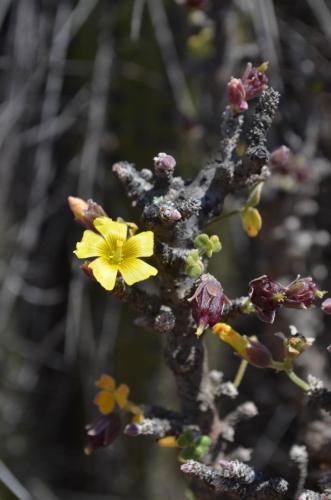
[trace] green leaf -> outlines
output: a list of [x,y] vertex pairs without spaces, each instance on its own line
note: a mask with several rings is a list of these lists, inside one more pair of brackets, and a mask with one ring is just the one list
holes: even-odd
[[180,435],[177,440],[178,445],[182,448],[184,448],[193,444],[194,440],[194,435],[192,431],[191,430],[187,430],[180,434]]
[[182,460],[187,460],[191,459],[196,458],[195,449],[195,447],[194,446],[191,446],[183,448],[179,456]]
[[199,437],[196,442],[196,445],[201,446],[201,445],[205,447],[209,448],[211,444],[211,438],[209,436],[205,435]]

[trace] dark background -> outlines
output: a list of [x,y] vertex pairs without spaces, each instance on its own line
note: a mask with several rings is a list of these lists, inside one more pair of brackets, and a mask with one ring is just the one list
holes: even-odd
[[[83,232],[73,221],[66,202],[68,194],[101,202],[112,217],[119,216],[139,222],[139,214],[128,206],[110,167],[117,160],[133,161],[139,168],[151,167],[153,157],[162,150],[176,157],[179,173],[191,178],[218,148],[221,112],[226,103],[226,84],[231,76],[240,76],[248,60],[258,64],[268,59],[270,83],[282,94],[280,109],[269,137],[270,150],[286,143],[309,176],[304,180],[282,175],[268,181],[260,208],[264,223],[260,236],[252,241],[244,234],[237,218],[212,228],[223,242],[223,251],[212,259],[211,269],[230,297],[247,294],[249,280],[265,272],[278,279],[293,280],[297,274],[312,275],[322,289],[331,289],[329,272],[331,216],[330,202],[331,114],[331,2],[327,0],[206,0],[199,11],[173,0],[56,0],[0,0],[0,346],[0,499],[72,500],[131,499],[184,499],[185,483],[178,470],[175,451],[163,449],[147,439],[120,438],[112,447],[87,458],[84,454],[84,425],[97,414],[93,404],[94,382],[104,371],[130,386],[132,401],[177,406],[174,384],[162,358],[161,338],[134,325],[134,315],[97,285],[86,280],[71,252]],[[252,399],[261,412],[253,422],[242,424],[238,437],[240,444],[254,448],[252,462],[257,469],[290,479],[295,475],[288,460],[288,451],[293,442],[300,442],[301,394],[284,376],[250,368],[242,386],[242,400]],[[317,337],[316,345],[299,361],[300,374],[312,373],[330,383],[330,357],[324,348],[331,343],[329,325],[318,310],[281,314],[274,325],[266,327],[253,317],[235,324],[244,334],[256,333],[277,353],[277,345],[272,334],[294,323],[304,335]],[[227,379],[233,377],[238,363],[231,350],[210,338],[209,345],[213,367],[224,370]],[[228,200],[227,207],[235,207],[235,200]]]

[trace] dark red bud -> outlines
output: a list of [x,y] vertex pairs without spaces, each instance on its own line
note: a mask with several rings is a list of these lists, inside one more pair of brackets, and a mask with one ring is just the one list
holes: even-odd
[[283,145],[273,151],[269,159],[269,164],[270,168],[282,174],[286,174],[290,173],[289,159],[290,155],[290,149],[287,147]]
[[86,201],[76,197],[68,196],[68,202],[69,206],[75,217],[75,220],[85,227],[94,231],[95,229],[93,223],[94,219],[98,217],[107,216],[107,215],[103,208],[98,204],[91,199]]
[[176,163],[176,161],[174,157],[168,154],[161,152],[155,157],[154,158],[154,168],[156,176],[163,178],[170,178],[173,174],[175,169]]
[[229,82],[227,86],[227,93],[230,105],[233,110],[238,113],[244,111],[248,109],[248,105],[246,101],[246,92],[243,83],[241,79],[237,79],[232,77]]
[[131,437],[135,437],[139,435],[139,426],[134,423],[130,423],[132,424],[128,424],[125,428],[125,434]]
[[[268,87],[268,80],[267,75],[263,72],[258,69],[260,68],[253,67],[251,63],[248,63],[242,77],[242,82],[244,86],[246,93],[246,99],[249,100],[261,95],[264,90]],[[267,68],[267,64],[265,62],[264,64]]]
[[331,298],[327,298],[321,305],[321,308],[324,313],[330,315],[331,313]]
[[298,278],[291,283],[286,289],[285,295],[284,306],[290,308],[300,309],[304,309],[312,305],[316,298],[317,297],[318,289],[316,285],[310,276],[305,278]]
[[282,302],[284,297],[285,287],[272,280],[268,276],[264,275],[249,282],[250,290],[250,298],[257,312],[259,318],[264,322],[273,323],[275,316],[275,312]]
[[267,347],[261,343],[257,341],[250,340],[246,350],[246,358],[249,363],[254,366],[260,368],[267,368],[271,366],[273,362],[273,359],[271,353]]
[[102,415],[98,417],[95,421],[90,424],[86,426],[87,444],[85,450],[86,453],[89,454],[100,448],[109,446],[120,434],[122,424],[120,416],[116,413],[112,413],[108,415]]
[[192,302],[192,314],[197,324],[202,330],[219,322],[223,313],[224,307],[229,301],[225,295],[221,284],[212,276],[208,274],[206,274],[201,277],[201,281],[193,296],[188,300]]

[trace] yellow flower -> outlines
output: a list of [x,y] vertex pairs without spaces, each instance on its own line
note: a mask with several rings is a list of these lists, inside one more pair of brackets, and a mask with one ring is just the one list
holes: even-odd
[[114,409],[116,404],[122,409],[126,406],[127,402],[127,398],[129,393],[129,388],[126,384],[122,384],[116,388],[116,384],[114,378],[104,373],[96,383],[96,386],[102,390],[97,393],[94,401],[97,406],[102,414],[107,415],[111,413]]
[[116,222],[107,217],[98,217],[93,222],[94,227],[100,234],[90,230],[86,230],[81,241],[77,243],[76,249],[74,252],[79,259],[98,257],[87,265],[92,270],[94,278],[107,290],[113,290],[116,280],[117,274],[119,271],[125,282],[129,285],[139,282],[157,274],[157,269],[141,260],[140,257],[147,257],[153,255],[154,235],[152,231],[142,232],[127,239],[127,224]]

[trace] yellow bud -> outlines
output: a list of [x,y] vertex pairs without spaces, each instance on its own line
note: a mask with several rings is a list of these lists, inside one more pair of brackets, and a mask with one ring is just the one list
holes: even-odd
[[261,229],[262,225],[262,219],[260,214],[257,209],[252,207],[247,207],[241,214],[242,224],[245,231],[250,237],[256,237]]
[[132,418],[131,422],[134,423],[135,423],[139,424],[143,422],[144,418],[143,414],[135,414]]
[[82,199],[77,197],[69,196],[68,199],[68,203],[71,210],[75,217],[77,221],[82,221],[84,217],[84,211],[88,210],[88,205],[86,201]]
[[264,73],[268,70],[269,62],[267,61],[265,62],[264,62],[259,66],[257,68],[258,71],[262,73]]
[[168,436],[158,440],[158,444],[160,447],[167,448],[174,448],[178,447],[177,440],[175,437],[176,436]]
[[212,45],[212,41],[214,36],[214,31],[210,27],[206,27],[201,30],[198,34],[192,35],[188,38],[187,43],[189,49],[193,52],[200,55],[208,55],[212,53],[213,49]]

